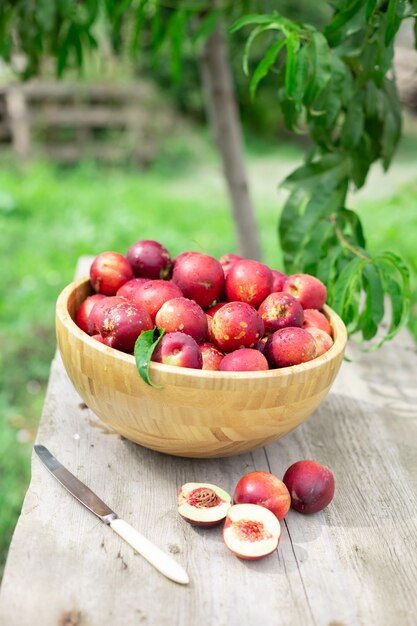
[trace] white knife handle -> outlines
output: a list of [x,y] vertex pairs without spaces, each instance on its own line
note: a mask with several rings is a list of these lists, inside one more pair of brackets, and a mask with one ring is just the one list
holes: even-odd
[[158,570],[168,578],[178,583],[183,584],[189,583],[189,578],[187,573],[184,568],[180,565],[170,556],[161,550],[155,545],[124,520],[117,518],[110,522],[111,528],[135,550],[141,555]]

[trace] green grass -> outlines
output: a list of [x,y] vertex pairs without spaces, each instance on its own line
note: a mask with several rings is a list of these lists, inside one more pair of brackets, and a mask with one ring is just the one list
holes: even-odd
[[[144,173],[127,168],[102,169],[89,163],[65,170],[37,161],[24,172],[8,161],[0,170],[0,248],[2,252],[0,306],[0,577],[10,539],[29,479],[29,460],[32,443],[41,411],[50,364],[55,348],[54,323],[54,304],[59,291],[72,280],[77,259],[82,254],[95,254],[110,249],[124,252],[136,239],[159,239],[174,255],[186,249],[200,250],[216,256],[237,250],[226,190],[214,154],[203,137],[192,146],[184,141],[171,142],[157,165]],[[265,261],[277,268],[281,268],[281,255],[277,243],[276,226],[283,195],[277,192],[277,184],[301,157],[298,148],[282,146],[274,152],[253,141],[249,163],[252,186]],[[361,196],[355,203],[363,218],[371,247],[396,249],[407,257],[417,276],[415,248],[417,183],[395,189],[384,201]],[[416,284],[413,302],[417,302]]]

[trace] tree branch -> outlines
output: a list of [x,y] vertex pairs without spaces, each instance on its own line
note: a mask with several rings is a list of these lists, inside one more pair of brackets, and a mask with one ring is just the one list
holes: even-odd
[[239,251],[243,256],[253,259],[260,259],[261,251],[252,203],[250,197],[244,161],[244,150],[238,109],[235,96],[232,77],[224,32],[223,24],[220,19],[214,32],[207,40],[202,51],[200,67],[208,117],[211,124],[215,140],[222,159],[223,168],[231,200],[233,215],[238,238]]

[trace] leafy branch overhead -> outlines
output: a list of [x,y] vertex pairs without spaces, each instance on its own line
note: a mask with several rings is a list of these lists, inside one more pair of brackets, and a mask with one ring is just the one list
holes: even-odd
[[[402,259],[390,252],[373,255],[367,250],[359,216],[346,206],[349,191],[363,187],[372,164],[379,160],[387,171],[401,134],[401,113],[392,69],[394,40],[402,21],[407,18],[417,20],[417,0],[332,0],[332,17],[322,29],[290,19],[282,14],[261,12],[267,0],[218,1],[206,0],[87,0],[81,4],[75,0],[31,2],[24,0],[3,0],[0,4],[0,56],[10,61],[13,50],[24,53],[27,63],[22,75],[29,76],[38,72],[43,56],[55,56],[58,76],[71,67],[83,68],[85,51],[97,47],[106,31],[116,51],[126,49],[136,59],[144,45],[152,49],[156,59],[161,51],[168,49],[173,80],[180,81],[184,48],[192,45],[195,51],[212,36],[220,20],[231,23],[231,37],[240,29],[249,29],[243,55],[243,68],[250,77],[249,89],[253,98],[268,73],[276,75],[277,97],[286,125],[292,132],[309,134],[312,145],[304,163],[282,183],[290,192],[280,218],[279,234],[287,272],[307,272],[315,274],[327,284],[330,304],[341,314],[351,333],[359,333],[365,341],[376,337],[376,346],[381,341],[379,332],[387,300],[391,302],[391,322],[382,340],[392,338],[407,320],[409,308],[409,272]],[[254,43],[265,48],[263,55],[254,68],[249,69]]]
[[409,311],[409,271],[402,259],[390,252],[374,255],[368,252],[359,216],[345,206],[349,189],[363,187],[372,163],[381,160],[384,170],[388,169],[401,133],[401,111],[394,78],[391,74],[394,38],[407,10],[412,8],[404,0],[376,1],[355,0],[348,2],[336,2],[333,18],[322,33],[310,25],[291,21],[281,15],[248,15],[241,18],[230,28],[232,33],[244,27],[252,26],[243,57],[243,70],[249,74],[249,63],[252,46],[258,37],[264,37],[265,53],[251,73],[250,91],[253,98],[261,81],[270,72],[276,72],[278,100],[287,126],[293,132],[310,134],[312,146],[303,165],[289,175],[283,184],[290,191],[280,219],[279,232],[286,268],[290,272],[304,271],[315,274],[328,285],[329,302],[347,323],[350,333],[360,332],[365,341],[376,336],[385,314],[386,297],[391,303],[391,323],[382,340],[391,339],[407,320]]

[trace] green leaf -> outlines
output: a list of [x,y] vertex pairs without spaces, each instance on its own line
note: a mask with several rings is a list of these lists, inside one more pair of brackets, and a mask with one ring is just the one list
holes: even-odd
[[85,25],[88,27],[92,26],[93,24],[96,20],[98,16],[100,7],[99,0],[87,0],[86,2],[87,18]]
[[383,166],[385,171],[387,170],[390,164],[400,137],[400,130],[398,122],[391,112],[387,112],[384,122],[382,138],[382,148]]
[[335,245],[335,232],[334,225],[330,218],[335,214],[339,214],[346,198],[348,179],[344,179],[339,183],[336,178],[328,178],[322,183],[313,188],[309,199],[302,214],[296,217],[286,234],[285,240],[281,242],[283,250],[287,249],[287,255],[292,255],[294,266],[302,267],[303,272],[317,274],[318,266],[322,257],[327,255],[329,250]]
[[406,5],[406,0],[389,0],[387,12],[386,28],[385,35],[385,45],[388,46],[391,44],[398,30],[402,20],[404,13]]
[[156,63],[158,56],[158,52],[162,45],[168,32],[168,29],[164,29],[163,25],[163,21],[161,15],[161,9],[156,2],[154,5],[154,11],[151,20],[151,30],[153,58],[153,62]]
[[417,18],[415,18],[413,24],[414,42],[414,48],[417,49]]
[[370,18],[375,10],[375,9],[377,5],[377,0],[368,0],[366,5],[365,16],[367,21],[369,21]]
[[341,153],[336,153],[323,156],[320,160],[309,163],[300,167],[293,172],[283,181],[282,186],[288,186],[302,182],[305,184],[309,182],[318,183],[318,178],[331,172],[331,176],[341,180],[347,173],[348,164],[345,155]]
[[295,75],[295,79],[292,96],[293,100],[296,105],[299,112],[301,112],[302,108],[302,101],[304,93],[306,88],[308,75],[308,57],[307,46],[303,45],[299,51],[297,57],[297,63]]
[[359,144],[355,149],[351,151],[351,173],[350,171],[351,178],[357,189],[361,188],[364,184],[372,162],[379,156],[371,154],[371,145],[369,141],[368,136],[364,134]]
[[279,53],[285,44],[285,39],[282,38],[276,41],[268,50],[263,58],[259,63],[256,68],[253,74],[252,78],[250,82],[250,92],[251,98],[254,98],[258,84],[267,74],[269,70],[276,61]]
[[366,6],[363,0],[355,0],[352,2],[344,3],[345,7],[340,11],[335,14],[335,16],[330,23],[324,30],[324,34],[331,46],[334,47],[339,45],[346,41],[350,36],[361,30],[366,23]]
[[355,288],[357,287],[361,272],[364,265],[368,263],[368,259],[363,259],[356,256],[348,262],[343,269],[335,282],[332,305],[335,310],[347,324],[350,321],[346,314],[349,309],[350,304],[353,297]]
[[81,42],[80,33],[77,29],[75,25],[73,25],[72,35],[71,40],[72,45],[74,46],[76,61],[79,69],[81,69],[83,65],[83,51]]
[[366,243],[362,226],[361,221],[359,217],[353,210],[344,208],[339,211],[339,214],[344,221],[349,224],[351,230],[354,237],[354,245],[361,247],[365,247]]
[[401,257],[390,251],[386,251],[379,254],[375,257],[375,261],[381,260],[385,262],[390,264],[400,275],[403,283],[403,294],[405,299],[410,299],[410,271],[407,265]]
[[137,368],[140,375],[144,382],[156,388],[160,388],[151,381],[149,377],[149,367],[152,355],[156,347],[164,334],[164,329],[156,328],[141,333],[135,342],[134,353]]
[[283,252],[286,269],[292,268],[296,271],[304,271],[308,273],[316,273],[321,257],[325,255],[334,243],[334,227],[329,218],[331,214],[338,212],[344,203],[347,191],[347,179],[338,184],[335,179],[327,179],[324,184],[319,184],[312,189],[309,196],[298,187],[289,197],[282,212],[279,231],[281,247]]
[[144,29],[146,22],[146,11],[149,1],[150,0],[140,0],[140,1],[136,9],[134,24],[131,41],[130,48],[131,54],[136,55],[140,48],[140,36]]
[[343,146],[349,149],[356,147],[360,141],[364,130],[364,113],[362,103],[357,99],[353,99],[348,107],[346,116],[341,133],[341,141]]
[[323,254],[326,254],[331,242],[334,231],[333,226],[329,220],[322,218],[315,223],[314,230],[304,244],[301,251],[300,260],[302,263],[303,271],[310,274],[316,275],[320,259]]
[[391,306],[391,314],[390,324],[388,330],[376,344],[371,346],[370,350],[375,350],[385,342],[392,339],[408,321],[410,309],[410,297],[409,270],[400,257],[390,252],[383,252],[373,258],[373,263],[377,267],[381,277],[385,294],[389,297]]
[[381,92],[384,115],[383,120],[382,143],[382,157],[384,170],[388,169],[401,135],[402,120],[401,119],[401,107],[395,85],[392,81],[386,80],[384,86],[384,92]]
[[331,54],[328,43],[323,34],[316,32],[312,35],[311,43],[307,46],[307,53],[312,69],[312,77],[305,91],[304,101],[307,106],[311,106],[326,86],[331,78],[332,72]]
[[68,34],[67,35],[62,42],[59,48],[57,59],[57,64],[56,69],[58,78],[61,78],[67,66],[69,49]]
[[[335,126],[342,108],[342,101],[340,92],[337,89],[329,88],[324,107],[325,113],[318,119],[311,118],[311,123],[314,129],[316,124],[319,124],[322,129],[327,132]],[[331,145],[329,141],[329,145]]]
[[334,142],[332,139],[332,133],[329,133],[339,121],[339,116],[343,107],[348,106],[352,99],[354,94],[352,76],[347,66],[334,54],[331,53],[331,78],[323,90],[323,106],[324,114],[318,117],[309,116],[309,121],[313,129],[318,124],[327,134],[328,140],[326,145],[332,146]]
[[286,127],[290,130],[294,132],[298,132],[296,125],[299,119],[299,115],[295,105],[293,101],[287,98],[285,94],[285,88],[283,87],[278,90],[278,94],[279,102],[280,107]]
[[402,289],[400,285],[396,280],[388,278],[385,283],[385,287],[391,303],[391,320],[389,329],[384,339],[386,341],[392,339],[407,322],[408,321],[410,306],[410,301],[404,299]]
[[80,32],[75,23],[70,23],[66,34],[62,40],[57,58],[57,73],[58,77],[61,77],[68,66],[68,61],[71,50],[75,55],[75,60],[78,67],[80,70],[82,68],[83,60],[83,51],[80,36]]
[[[57,16],[57,12],[56,10],[55,3],[48,1],[42,0],[38,0],[37,5],[37,12],[36,10],[37,21],[42,30],[49,31],[53,28],[54,22]],[[0,11],[1,14],[1,8]]]
[[85,38],[89,45],[91,49],[97,49],[98,47],[98,42],[97,40],[92,33],[88,30],[86,30],[84,34],[85,36]]
[[242,62],[245,75],[248,76],[249,74],[249,57],[252,45],[255,39],[260,33],[265,32],[265,25],[260,25],[253,29],[248,38],[246,42],[243,54],[243,60]]
[[278,231],[284,258],[284,265],[287,272],[296,271],[296,268],[293,267],[294,251],[286,244],[288,231],[292,228],[293,221],[298,217],[306,197],[305,191],[301,188],[297,188],[291,192],[282,210],[278,227]]
[[381,278],[379,273],[378,268],[375,264],[369,263],[363,267],[362,273],[363,279],[363,286],[366,296],[365,304],[360,319],[360,327],[364,340],[372,339],[376,334],[380,323],[384,315],[384,291]]
[[344,253],[344,249],[337,245],[328,251],[325,257],[321,259],[318,265],[316,275],[327,287],[328,291],[328,300],[332,302],[333,300],[333,288],[337,272],[337,265],[340,258]]
[[281,240],[285,240],[288,232],[292,227],[293,223],[297,216],[301,211],[301,207],[306,199],[306,193],[300,188],[295,188],[290,194],[282,210],[279,225],[279,232]]
[[286,54],[287,52],[285,70],[285,94],[287,98],[291,98],[293,94],[296,83],[297,59],[297,53],[300,46],[300,41],[295,32],[291,32],[287,37],[286,46]]
[[247,25],[261,24],[265,25],[267,24],[271,24],[271,22],[280,23],[285,23],[288,21],[279,16],[275,16],[258,14],[250,14],[240,18],[229,28],[229,32],[233,33]]
[[380,97],[379,91],[373,80],[367,82],[366,86],[364,106],[366,115],[369,117],[378,117],[378,101]]
[[182,65],[181,60],[182,50],[185,38],[185,30],[187,19],[187,11],[179,10],[173,14],[169,24],[169,30],[171,49],[171,70],[173,79],[175,83],[179,83],[181,76]]
[[275,20],[269,22],[265,24],[259,25],[251,32],[246,42],[243,55],[243,68],[245,75],[249,75],[249,57],[252,46],[254,41],[256,37],[262,33],[266,32],[270,30],[277,30],[283,32],[285,39],[288,35],[288,31],[282,23],[285,20]]
[[298,215],[293,215],[288,224],[282,244],[285,249],[294,251],[294,253],[302,253],[302,249],[311,241],[316,238],[315,228],[320,220],[324,218],[329,223],[328,218],[328,214],[339,209],[340,206],[334,205],[338,200],[335,194],[334,183],[319,185],[313,189],[309,199],[302,211],[299,211]]

